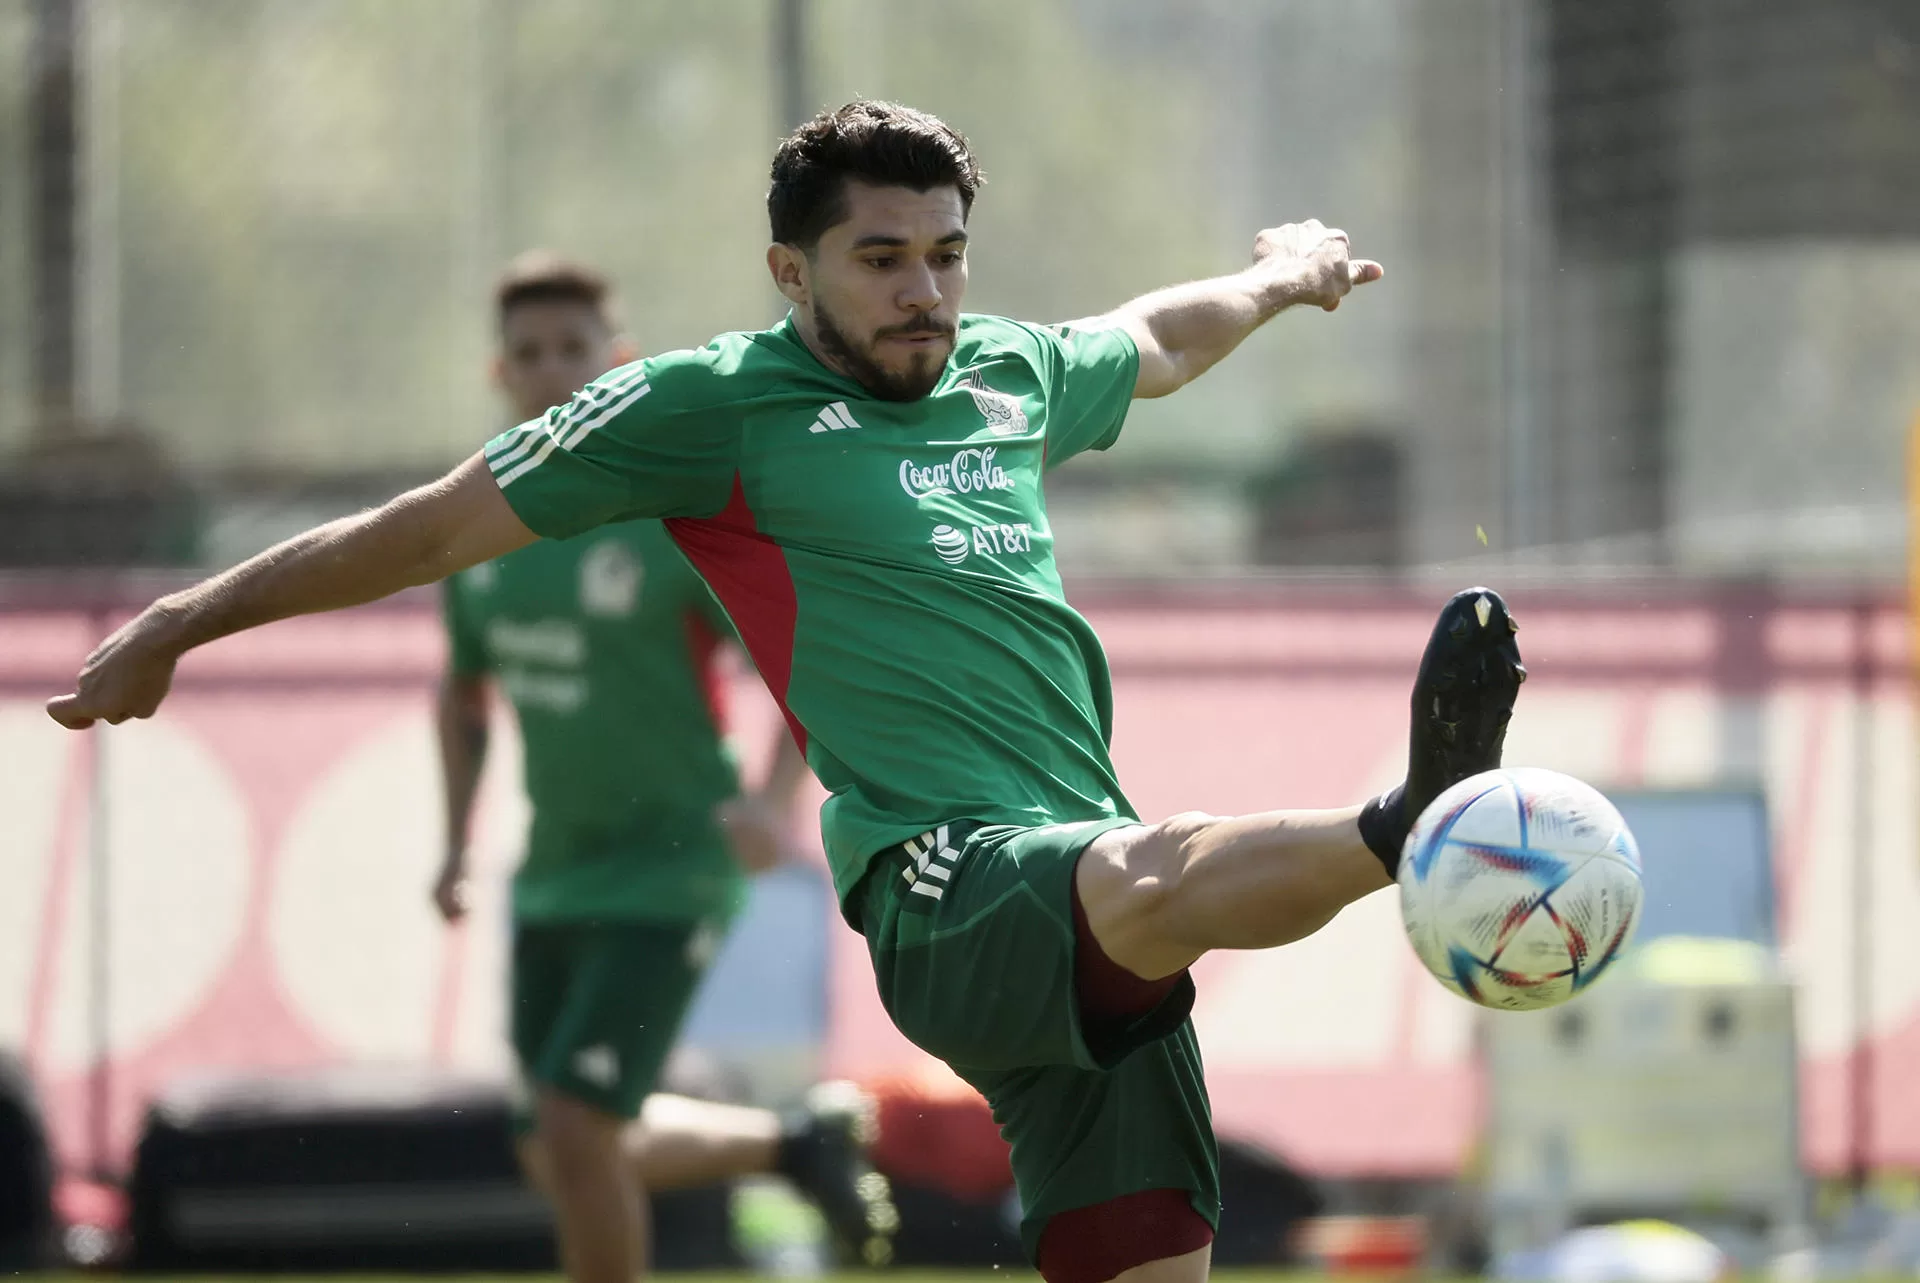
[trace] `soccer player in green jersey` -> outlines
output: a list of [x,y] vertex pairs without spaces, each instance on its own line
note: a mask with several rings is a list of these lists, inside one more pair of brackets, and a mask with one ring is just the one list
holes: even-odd
[[1523,671],[1504,602],[1483,588],[1459,594],[1443,608],[1414,678],[1409,772],[1402,786],[1358,806],[1220,817],[1191,813],[1143,824],[1121,791],[1109,757],[1110,683],[1097,638],[1063,598],[1043,495],[1044,471],[1116,440],[1132,398],[1166,396],[1206,371],[1282,310],[1336,307],[1383,269],[1350,255],[1347,235],[1313,220],[1259,232],[1248,268],[1150,293],[1092,320],[1046,327],[961,312],[978,169],[965,140],[938,119],[895,104],[861,101],[817,117],[780,144],[771,167],[769,270],[792,311],[781,324],[613,370],[564,406],[501,436],[447,477],[369,513],[321,527],[149,609],[102,644],[49,714],[72,728],[152,714],[186,649],[274,618],[354,604],[446,575],[541,537],[566,538],[613,520],[658,516],[722,602],[829,795],[821,822],[845,918],[867,938],[883,1002],[901,1031],[984,1092],[1011,1143],[1028,1250],[1049,1283],[1204,1278],[1218,1209],[1217,1161],[1190,1011],[1189,966],[1209,950],[1278,947],[1316,931],[1348,903],[1390,884],[1410,822],[1448,783],[1496,765]]
[[[787,1124],[770,1111],[650,1094],[715,946],[745,899],[747,872],[768,869],[782,857],[783,831],[807,768],[790,736],[781,732],[765,787],[745,794],[718,725],[716,659],[731,626],[658,521],[626,521],[566,540],[542,541],[447,578],[443,597],[450,652],[437,717],[445,786],[447,849],[433,899],[449,922],[465,916],[469,820],[489,738],[489,687],[497,685],[517,713],[532,817],[525,858],[512,883],[511,1039],[529,1096],[531,1128],[519,1143],[524,1167],[553,1204],[563,1262],[575,1283],[633,1279],[646,1259],[642,1193],[779,1170],[816,1201],[854,1261],[883,1246],[892,1215],[856,1143],[862,1120],[844,1092],[827,1091]],[[608,282],[590,269],[538,252],[518,258],[498,283],[496,381],[522,421],[534,418],[634,355],[617,322]]]

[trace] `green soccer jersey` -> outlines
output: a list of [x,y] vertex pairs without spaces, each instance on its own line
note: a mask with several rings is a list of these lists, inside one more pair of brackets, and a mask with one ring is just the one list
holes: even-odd
[[1132,814],[1110,763],[1111,695],[1105,658],[1091,627],[1063,599],[1042,490],[1042,471],[1083,450],[1106,448],[1118,435],[1134,389],[1139,354],[1123,331],[1034,326],[987,316],[964,316],[949,365],[932,394],[914,402],[883,402],[819,363],[788,321],[768,331],[722,335],[703,349],[656,356],[606,374],[564,406],[496,437],[485,450],[495,479],[519,516],[536,533],[564,538],[611,520],[656,515],[720,599],[829,795],[821,816],[826,849],[843,902],[876,852],[955,818],[1032,826]]
[[450,578],[444,598],[453,672],[492,675],[515,708],[523,740],[525,786],[533,810],[526,853],[513,885],[513,914],[522,921],[613,919],[688,922],[729,915],[744,901],[745,881],[715,824],[714,806],[738,790],[737,774],[718,730],[713,660],[728,624],[658,521],[619,523],[563,541],[543,541]]

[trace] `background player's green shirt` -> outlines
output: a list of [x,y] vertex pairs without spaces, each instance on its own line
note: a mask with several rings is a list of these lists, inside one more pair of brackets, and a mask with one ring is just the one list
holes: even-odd
[[843,900],[878,850],[956,818],[1032,826],[1131,814],[1110,763],[1111,693],[1105,658],[1090,627],[1063,599],[1042,492],[1042,470],[1083,450],[1105,448],[1118,436],[1135,384],[1139,355],[1123,331],[1037,327],[993,317],[965,316],[953,355],[935,391],[917,402],[883,402],[825,367],[805,348],[790,320],[768,331],[722,335],[702,350],[668,353],[609,372],[566,405],[493,439],[486,451],[495,479],[522,520],[537,533],[560,538],[624,517],[659,516],[725,607],[830,795],[821,815],[826,849]]
[[565,541],[542,541],[450,578],[444,597],[452,669],[459,674],[490,673],[515,708],[523,739],[525,786],[533,811],[525,859],[513,882],[513,911],[520,920],[633,919],[683,923],[732,914],[744,899],[745,881],[713,819],[714,805],[737,792],[737,773],[718,732],[712,662],[719,638],[728,634],[726,620],[658,522],[618,523]]

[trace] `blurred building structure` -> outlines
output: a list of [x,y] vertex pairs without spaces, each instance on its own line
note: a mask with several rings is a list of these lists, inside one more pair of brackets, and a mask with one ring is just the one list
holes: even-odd
[[[1402,0],[1253,4],[1230,0],[976,0],[930,17],[873,0],[783,0],[724,6],[492,1],[0,0],[0,452],[46,451],[45,438],[133,424],[201,496],[192,561],[223,562],[293,528],[442,469],[500,426],[484,377],[489,276],[512,250],[544,243],[606,264],[623,283],[635,336],[656,351],[776,317],[761,261],[766,156],[794,111],[864,93],[903,97],[947,115],[977,143],[990,180],[977,211],[973,306],[1049,320],[1094,312],[1159,283],[1233,268],[1262,224],[1311,215],[1344,225],[1390,277],[1333,318],[1286,317],[1200,386],[1137,410],[1123,449],[1060,474],[1054,501],[1065,566],[1086,574],[1229,573],[1264,564],[1416,565],[1473,558],[1745,574],[1894,575],[1900,562],[1903,440],[1920,393],[1920,11],[1902,0]],[[1298,487],[1247,484],[1324,468],[1328,439],[1356,425],[1397,453],[1390,505],[1363,499],[1339,538],[1275,543],[1289,521],[1263,509]],[[0,533],[9,564],[68,556],[43,525]]]

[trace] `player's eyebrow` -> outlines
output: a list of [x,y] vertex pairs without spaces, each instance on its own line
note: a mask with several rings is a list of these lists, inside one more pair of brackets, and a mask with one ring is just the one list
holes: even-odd
[[[858,239],[849,247],[853,252],[871,248],[907,248],[910,243],[906,238],[881,234],[872,234]],[[943,246],[968,243],[968,236],[964,230],[957,230],[935,241],[936,246]]]

